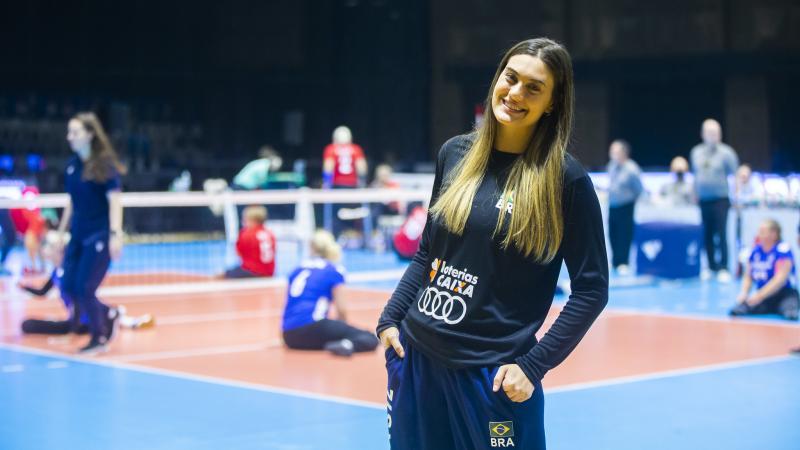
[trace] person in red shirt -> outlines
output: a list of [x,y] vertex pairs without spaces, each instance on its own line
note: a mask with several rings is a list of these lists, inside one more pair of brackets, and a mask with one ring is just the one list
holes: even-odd
[[[352,135],[350,129],[345,126],[338,126],[333,133],[333,142],[325,147],[323,154],[323,189],[352,189],[365,186],[368,167],[362,148],[352,142]],[[326,204],[324,210],[324,225],[327,230],[332,230],[334,235],[338,237],[343,228],[342,221],[338,218],[339,212],[345,205],[340,204],[334,205]],[[347,205],[351,207],[359,205]]]
[[[23,268],[23,274],[38,274],[44,272],[44,262],[41,252],[42,242],[46,229],[45,219],[42,216],[39,207],[30,206],[30,207],[11,209],[10,215],[16,229],[24,238],[24,245],[28,254],[30,265]],[[38,196],[39,192],[37,188],[33,186],[28,186],[23,189],[22,193],[23,199],[32,199]]]
[[427,210],[421,206],[417,206],[411,212],[406,220],[393,236],[393,249],[398,256],[404,260],[410,260],[418,250],[421,238],[427,219]]
[[269,277],[273,276],[275,269],[276,242],[274,235],[265,225],[267,218],[267,209],[262,206],[249,206],[243,210],[243,220],[244,226],[241,230],[236,244],[237,252],[241,260],[241,264],[224,272],[224,278],[240,278]]
[[362,148],[352,142],[352,134],[348,127],[340,126],[333,131],[333,142],[325,147],[323,155],[323,188],[354,188],[363,186],[367,171],[367,163]]

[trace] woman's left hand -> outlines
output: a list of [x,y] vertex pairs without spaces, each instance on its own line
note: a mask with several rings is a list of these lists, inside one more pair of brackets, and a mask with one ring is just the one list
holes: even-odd
[[500,367],[494,379],[493,387],[493,391],[498,392],[501,386],[508,397],[515,402],[523,402],[532,397],[535,387],[517,364],[508,364]]
[[112,234],[109,240],[109,249],[110,255],[112,260],[117,260],[121,256],[123,244],[123,240],[121,234]]

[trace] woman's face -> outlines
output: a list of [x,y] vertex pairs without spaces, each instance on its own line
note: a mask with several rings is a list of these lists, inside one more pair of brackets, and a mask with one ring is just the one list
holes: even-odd
[[554,79],[550,70],[541,59],[525,54],[519,54],[511,57],[496,83],[492,97],[492,109],[495,117],[501,127],[531,127],[535,125],[543,114],[552,110],[552,97],[554,85]]
[[767,223],[762,223],[759,228],[758,233],[758,239],[761,244],[767,246],[772,246],[776,244],[778,240],[777,234],[773,228]]
[[78,153],[84,152],[89,149],[93,135],[87,131],[83,124],[78,119],[71,119],[68,124],[67,140],[69,143],[72,150]]

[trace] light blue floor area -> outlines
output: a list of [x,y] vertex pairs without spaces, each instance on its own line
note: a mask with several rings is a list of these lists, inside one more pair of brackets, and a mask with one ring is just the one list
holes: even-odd
[[800,379],[800,358],[789,357],[782,361],[724,370],[567,392],[554,393],[546,397],[546,426],[549,448],[560,450],[663,450],[688,449],[751,450],[757,449],[788,450],[800,449],[800,391],[797,387]]
[[[0,348],[0,447],[17,450],[53,448],[74,449],[273,449],[380,450],[388,448],[385,427],[386,413],[380,409],[179,378],[14,351]],[[572,391],[546,393],[546,424],[548,448],[558,450],[642,450],[709,449],[740,450],[762,449],[795,450],[800,440],[800,388],[800,358],[789,358],[772,363]]]
[[[195,449],[379,449],[386,446],[386,414],[383,410],[236,387],[64,360],[0,349],[0,367],[23,365],[24,371],[0,373],[0,448],[17,450],[68,449],[160,450]],[[64,368],[47,368],[55,362],[67,363]]]

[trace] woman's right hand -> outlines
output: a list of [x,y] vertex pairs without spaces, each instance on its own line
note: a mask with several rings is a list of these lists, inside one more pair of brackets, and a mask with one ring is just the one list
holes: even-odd
[[402,358],[406,355],[399,339],[399,331],[397,327],[390,327],[380,332],[379,338],[385,350],[392,347],[398,356]]

